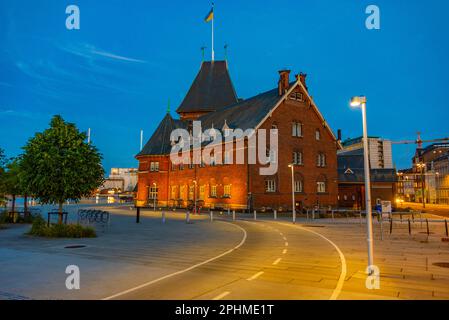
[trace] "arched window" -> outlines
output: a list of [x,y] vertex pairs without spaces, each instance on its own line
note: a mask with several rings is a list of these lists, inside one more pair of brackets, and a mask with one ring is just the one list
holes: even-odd
[[320,140],[321,138],[321,134],[319,129],[316,129],[315,134],[315,138],[316,140]]

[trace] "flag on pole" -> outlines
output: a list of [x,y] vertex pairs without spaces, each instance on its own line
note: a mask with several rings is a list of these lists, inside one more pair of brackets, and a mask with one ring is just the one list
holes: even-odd
[[209,22],[209,21],[213,20],[214,16],[214,9],[212,8],[205,18],[205,20],[204,18],[205,22]]

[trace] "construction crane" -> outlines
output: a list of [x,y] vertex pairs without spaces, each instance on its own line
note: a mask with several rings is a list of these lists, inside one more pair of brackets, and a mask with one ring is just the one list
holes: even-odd
[[448,142],[449,144],[449,137],[439,139],[423,140],[421,138],[421,132],[417,132],[417,139],[415,140],[409,140],[395,141],[391,141],[392,144],[416,144],[418,149],[421,149],[424,143],[444,143]]

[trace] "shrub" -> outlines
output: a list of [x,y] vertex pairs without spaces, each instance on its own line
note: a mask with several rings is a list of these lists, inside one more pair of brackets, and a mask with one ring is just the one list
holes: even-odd
[[34,219],[31,229],[28,234],[35,236],[53,238],[92,238],[96,237],[96,233],[94,229],[90,227],[85,227],[78,224],[52,224],[48,227],[42,216],[38,215]]

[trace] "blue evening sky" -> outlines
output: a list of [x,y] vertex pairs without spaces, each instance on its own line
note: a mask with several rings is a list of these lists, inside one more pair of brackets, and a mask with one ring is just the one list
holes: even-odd
[[[18,155],[29,137],[47,127],[52,115],[60,114],[83,130],[92,129],[92,140],[104,155],[104,164],[107,171],[112,167],[133,167],[137,165],[134,155],[139,151],[140,128],[147,140],[167,110],[167,99],[171,100],[172,114],[183,98],[200,67],[202,46],[208,46],[206,53],[210,58],[210,25],[202,21],[210,8],[210,1],[90,0],[0,0],[0,146],[10,156]],[[396,140],[415,139],[417,131],[422,131],[424,140],[449,136],[448,90],[449,86],[449,26],[447,22],[449,0],[365,0],[217,1],[215,7],[216,59],[224,59],[224,43],[229,43],[228,58],[231,75],[239,97],[247,98],[276,86],[278,69],[289,68],[295,73],[301,71],[308,73],[309,90],[334,131],[341,127],[344,138],[359,136],[361,132],[361,112],[348,108],[348,99],[353,95],[364,94],[368,96],[368,134]],[[370,4],[379,5],[381,12],[381,30],[366,30],[365,25],[365,8]],[[69,31],[65,26],[65,7],[71,4],[79,5],[81,13],[81,29]],[[409,167],[414,145],[394,147],[394,161],[399,168]]]

